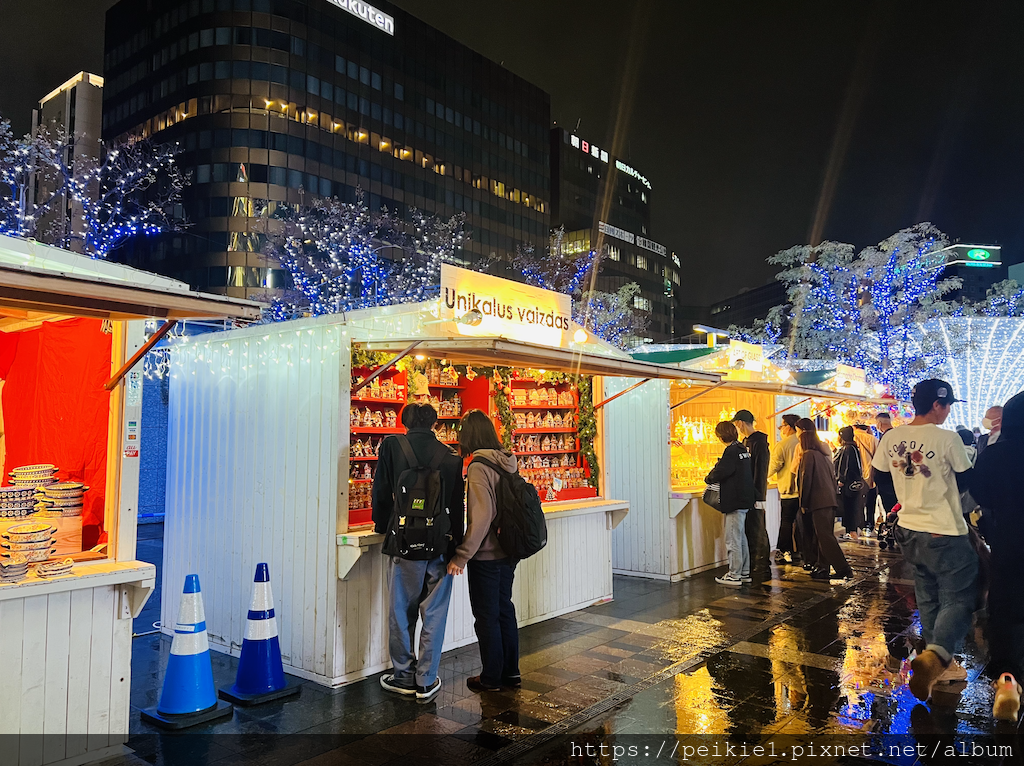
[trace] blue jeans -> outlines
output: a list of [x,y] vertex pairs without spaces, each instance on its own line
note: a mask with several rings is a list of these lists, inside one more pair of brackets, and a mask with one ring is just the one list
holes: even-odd
[[[426,687],[431,686],[436,678],[441,657],[453,579],[447,573],[447,566],[443,557],[427,561],[411,561],[392,556],[389,571],[391,602],[389,621],[389,651],[396,681]],[[422,621],[418,658],[413,652],[418,617]]]
[[750,576],[750,556],[748,542],[745,530],[745,521],[748,510],[736,510],[725,515],[725,538],[730,576],[736,578]]
[[979,564],[977,555],[967,535],[948,536],[910,530],[897,526],[895,534],[905,558],[914,567],[916,599],[921,621],[926,648],[935,651],[946,663],[950,660],[971,628],[977,597]]
[[468,586],[471,605],[483,668],[480,677],[484,685],[495,687],[506,681],[519,678],[519,642],[515,608],[511,599],[515,568],[515,563],[508,559],[490,560],[471,559],[468,563]]

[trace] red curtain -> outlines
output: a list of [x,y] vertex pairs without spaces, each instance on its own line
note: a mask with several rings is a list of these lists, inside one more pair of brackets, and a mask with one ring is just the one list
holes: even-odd
[[102,528],[104,512],[107,443],[110,393],[102,388],[110,376],[112,336],[102,332],[102,321],[93,319],[73,319],[57,322],[46,322],[36,329],[13,333],[0,333],[0,377],[5,380],[2,396],[6,450],[3,484],[9,483],[9,473],[14,467],[37,463],[51,463],[59,467],[59,478],[84,482],[91,489],[86,493],[83,514],[83,549],[89,549],[106,536]]

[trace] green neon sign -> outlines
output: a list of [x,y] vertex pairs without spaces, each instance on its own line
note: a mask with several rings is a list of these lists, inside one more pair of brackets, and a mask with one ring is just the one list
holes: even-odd
[[967,251],[967,257],[976,261],[984,261],[989,260],[992,256],[990,251],[980,248],[975,248]]

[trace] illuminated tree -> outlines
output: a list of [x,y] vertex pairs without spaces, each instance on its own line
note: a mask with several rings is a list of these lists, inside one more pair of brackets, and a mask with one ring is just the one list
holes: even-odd
[[276,257],[292,278],[294,291],[274,301],[274,318],[285,318],[306,313],[316,316],[378,306],[422,301],[438,296],[441,264],[454,262],[463,242],[464,216],[459,215],[444,219],[412,210],[408,220],[403,220],[385,209],[375,214],[368,209],[362,191],[357,191],[355,203],[318,198],[311,205],[295,207],[278,206],[277,216],[283,224],[283,233],[270,238],[267,253]]
[[546,252],[538,253],[532,245],[519,246],[512,259],[512,271],[521,273],[528,284],[571,295],[573,321],[604,340],[621,348],[627,348],[638,344],[646,331],[649,320],[634,307],[634,298],[640,294],[640,287],[635,283],[624,284],[614,294],[590,289],[597,254],[592,250],[580,252],[567,252],[564,229],[560,228],[553,232]]
[[959,279],[944,278],[945,258],[941,251],[949,240],[931,224],[922,223],[899,232],[875,246],[856,252],[852,245],[834,242],[792,247],[769,258],[768,262],[785,267],[776,277],[787,286],[788,303],[775,309],[759,330],[763,336],[768,328],[778,328],[781,316],[788,320],[789,332],[784,353],[789,358],[833,361],[865,369],[871,381],[886,385],[894,395],[907,396],[914,382],[935,372],[947,359],[951,349],[965,351],[970,341],[941,336],[933,319],[963,315],[961,304],[944,297],[961,286]]
[[[182,191],[188,180],[174,163],[179,148],[169,145],[157,145],[147,140],[131,138],[106,146],[89,147],[58,129],[41,126],[33,133],[16,139],[8,121],[0,119],[0,232],[25,237],[103,258],[127,240],[139,234],[150,235],[183,228],[185,224],[179,204]],[[56,217],[47,225],[47,215],[66,200],[81,218],[71,226],[60,226]]]

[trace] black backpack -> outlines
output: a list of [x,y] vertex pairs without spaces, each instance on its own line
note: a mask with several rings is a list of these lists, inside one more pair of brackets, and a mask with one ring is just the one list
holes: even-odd
[[410,466],[399,475],[394,490],[395,503],[382,553],[410,560],[431,560],[446,554],[451,537],[451,518],[443,494],[443,485],[439,468],[444,458],[451,454],[442,444],[427,467],[417,457],[406,435],[397,435],[397,439]]
[[528,482],[517,472],[507,472],[491,461],[481,457],[474,457],[471,463],[481,463],[493,469],[500,477],[495,490],[496,500],[496,518],[493,525],[498,542],[506,555],[515,560],[525,559],[535,554],[547,545],[546,522],[539,495],[534,485]]

